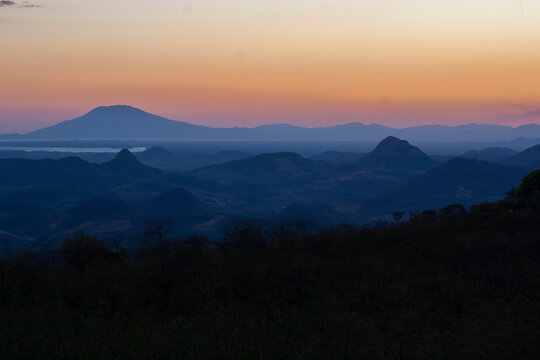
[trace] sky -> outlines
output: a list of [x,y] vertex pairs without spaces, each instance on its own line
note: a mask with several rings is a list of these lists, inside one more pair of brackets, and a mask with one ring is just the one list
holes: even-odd
[[323,126],[352,122],[377,123],[397,127],[425,124],[497,123],[515,125],[540,121],[540,20],[540,0],[133,0],[55,0],[7,1],[0,1],[0,133],[25,132],[81,115],[100,105],[128,104],[168,118],[212,126],[254,126],[270,123],[288,123],[306,126]]

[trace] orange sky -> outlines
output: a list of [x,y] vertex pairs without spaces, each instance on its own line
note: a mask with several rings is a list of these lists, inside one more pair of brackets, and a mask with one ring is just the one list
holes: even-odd
[[40,0],[33,3],[42,7],[21,7],[22,2],[0,7],[0,132],[25,131],[79,115],[98,105],[128,104],[179,120],[215,126],[254,126],[262,123],[287,122],[308,126],[328,125],[354,121],[382,123],[397,127],[427,123],[501,122],[515,125],[524,121],[518,115],[540,108],[540,2],[523,0],[523,13],[519,1],[508,0],[308,0],[250,0],[144,1],[96,0],[92,1]]

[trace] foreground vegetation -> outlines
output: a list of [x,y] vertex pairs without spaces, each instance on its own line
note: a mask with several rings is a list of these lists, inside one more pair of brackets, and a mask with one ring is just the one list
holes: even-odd
[[357,229],[343,225],[311,235],[301,223],[264,228],[256,223],[237,223],[229,228],[221,245],[211,245],[203,238],[168,239],[162,226],[154,223],[142,236],[141,246],[133,251],[105,244],[97,239],[81,234],[65,241],[61,249],[51,252],[27,252],[0,263],[0,354],[7,359],[415,359],[540,359],[540,174],[538,170],[526,177],[519,189],[512,192],[506,200],[478,205],[467,211],[458,206],[414,215],[408,220],[385,226]]

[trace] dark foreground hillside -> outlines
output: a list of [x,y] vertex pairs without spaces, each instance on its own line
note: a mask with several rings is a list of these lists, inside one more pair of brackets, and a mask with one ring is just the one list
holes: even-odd
[[314,234],[306,233],[302,224],[284,225],[266,229],[252,223],[235,224],[226,232],[223,245],[209,246],[203,238],[166,239],[166,228],[154,223],[141,236],[141,247],[132,251],[102,244],[99,240],[81,235],[66,241],[59,251],[22,254],[13,259],[1,261],[0,270],[0,353],[7,359],[400,359],[539,359],[540,352],[540,175],[538,171],[527,176],[520,187],[506,200],[474,206],[469,213],[459,206],[417,214],[406,222],[399,222],[400,214],[396,214],[396,223],[390,226],[358,229],[342,226]]

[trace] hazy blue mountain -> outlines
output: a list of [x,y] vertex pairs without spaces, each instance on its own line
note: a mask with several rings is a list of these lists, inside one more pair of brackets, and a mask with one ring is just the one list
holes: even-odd
[[467,205],[484,201],[497,200],[503,198],[508,191],[519,185],[521,178],[527,173],[526,169],[515,166],[509,166],[469,159],[455,158],[431,170],[392,192],[390,196],[399,200],[408,200],[403,203],[418,209],[437,208],[453,203],[461,203]]
[[482,142],[510,141],[520,137],[531,138],[538,138],[540,134],[540,125],[534,124],[524,125],[516,127],[487,124],[470,124],[451,127],[436,125],[421,126],[406,128],[399,133],[400,137],[415,141],[421,140],[426,141],[455,142],[473,141]]
[[0,179],[0,190],[6,190],[20,188],[30,189],[68,184],[75,185],[79,180],[96,178],[101,175],[100,170],[95,164],[91,164],[77,157],[70,157],[56,160],[1,159],[0,163],[3,173]]
[[183,172],[199,168],[210,165],[217,164],[244,158],[252,155],[245,152],[229,150],[215,153],[194,153],[190,152],[178,154],[172,152],[162,147],[157,147],[152,147],[142,152],[134,154],[137,159],[144,164],[163,170],[173,172]]
[[123,149],[111,160],[100,165],[100,168],[107,171],[118,172],[143,173],[147,175],[152,174],[158,174],[163,173],[159,170],[143,164],[127,149]]
[[[244,158],[253,155],[244,151],[227,150],[204,153],[185,151],[179,153],[175,153],[161,146],[153,146],[144,151],[133,153],[136,158],[143,164],[162,170],[172,172],[183,172],[206,166]],[[118,154],[111,152],[81,152],[39,151],[9,150],[0,150],[0,159],[9,159],[13,158],[22,159],[60,159],[68,157],[76,156],[88,162],[101,164],[113,159]]]
[[99,107],[80,117],[29,133],[25,137],[43,139],[143,139],[166,138],[191,138],[203,135],[206,128],[182,122],[174,121],[145,112],[139,109],[128,106],[117,106]]
[[513,149],[517,151],[522,151],[534,146],[540,144],[540,138],[534,137],[520,137],[510,141],[505,141],[493,142],[488,146],[497,147],[502,147],[509,148]]
[[68,208],[80,203],[94,196],[103,195],[118,197],[125,201],[133,202],[146,200],[158,193],[183,186],[193,189],[207,190],[213,187],[212,181],[204,181],[184,175],[167,173],[140,163],[128,150],[122,150],[115,158],[103,164],[91,164],[77,157],[72,157],[54,160],[0,159],[0,168],[4,171],[0,179],[0,200],[12,200],[34,202],[62,208]]
[[[270,153],[245,157],[246,153],[232,151],[203,154],[176,153],[157,146],[136,154],[124,149],[102,164],[91,163],[74,156],[55,160],[0,159],[0,232],[7,233],[6,238],[31,237],[37,234],[56,235],[82,230],[94,233],[107,234],[136,229],[154,219],[173,220],[178,230],[187,234],[196,229],[217,233],[224,222],[239,217],[253,217],[296,220],[310,218],[314,221],[328,224],[343,221],[351,221],[359,224],[390,216],[396,210],[414,211],[440,207],[454,203],[470,204],[481,201],[498,199],[515,186],[526,172],[524,168],[461,158],[453,159],[442,164],[438,163],[407,141],[391,136],[379,142],[369,154],[329,152],[313,158],[328,160],[319,161],[291,152]],[[185,174],[171,173],[147,165],[186,166],[190,156],[196,158],[190,164],[240,157],[240,159],[202,167]],[[540,161],[533,148],[517,155],[527,158],[526,164]],[[498,154],[500,150],[487,149],[481,153]]]
[[540,162],[540,145],[536,145],[521,152],[505,159],[500,162],[504,164],[521,166],[531,168],[536,168]]
[[115,153],[103,152],[79,152],[75,153],[71,152],[49,151],[35,151],[13,150],[0,150],[0,159],[11,159],[11,158],[40,160],[41,159],[60,159],[76,155],[78,157],[88,162],[95,163],[102,163],[113,159],[116,155]]
[[197,177],[209,179],[226,184],[239,184],[241,183],[264,184],[274,187],[285,187],[300,181],[314,180],[331,176],[333,167],[323,162],[314,161],[303,157],[295,153],[282,152],[282,153],[263,154],[250,157],[221,164],[209,166],[189,172],[190,174]]
[[[0,230],[17,236],[50,235],[59,236],[73,231],[84,230],[91,233],[108,234],[124,231],[147,223],[154,218],[163,216],[176,218],[180,215],[193,222],[190,226],[196,225],[197,221],[204,222],[213,210],[191,192],[180,187],[185,186],[195,191],[205,194],[212,194],[212,200],[217,207],[221,206],[220,186],[210,181],[178,174],[171,174],[142,164],[127,150],[122,150],[111,160],[103,164],[92,164],[76,157],[51,160],[0,159],[0,168],[5,171],[0,179]],[[234,192],[225,196],[234,196]]]
[[[393,129],[385,126],[354,123],[328,127],[308,128],[284,124],[266,125],[253,128],[214,128],[195,125],[184,122],[171,120],[145,112],[139,109],[123,105],[99,107],[80,117],[23,135],[14,138],[20,139],[157,139],[222,140],[262,139],[271,140],[353,140],[374,141],[389,136],[404,138],[410,141],[435,141],[448,142],[471,141],[485,142],[508,141],[521,137],[540,138],[540,125],[532,124],[513,128],[509,126],[474,124],[451,127],[438,125],[413,127],[402,129]],[[13,138],[13,134],[7,138]]]
[[482,160],[492,162],[499,162],[514,155],[518,153],[518,151],[509,148],[495,147],[492,147],[481,150],[475,151],[469,151],[465,153],[462,157],[470,159]]
[[381,141],[374,150],[359,160],[355,165],[360,168],[376,169],[411,170],[426,170],[434,166],[435,162],[427,155],[418,148],[410,144],[405,140],[401,140],[395,137],[391,136]]

